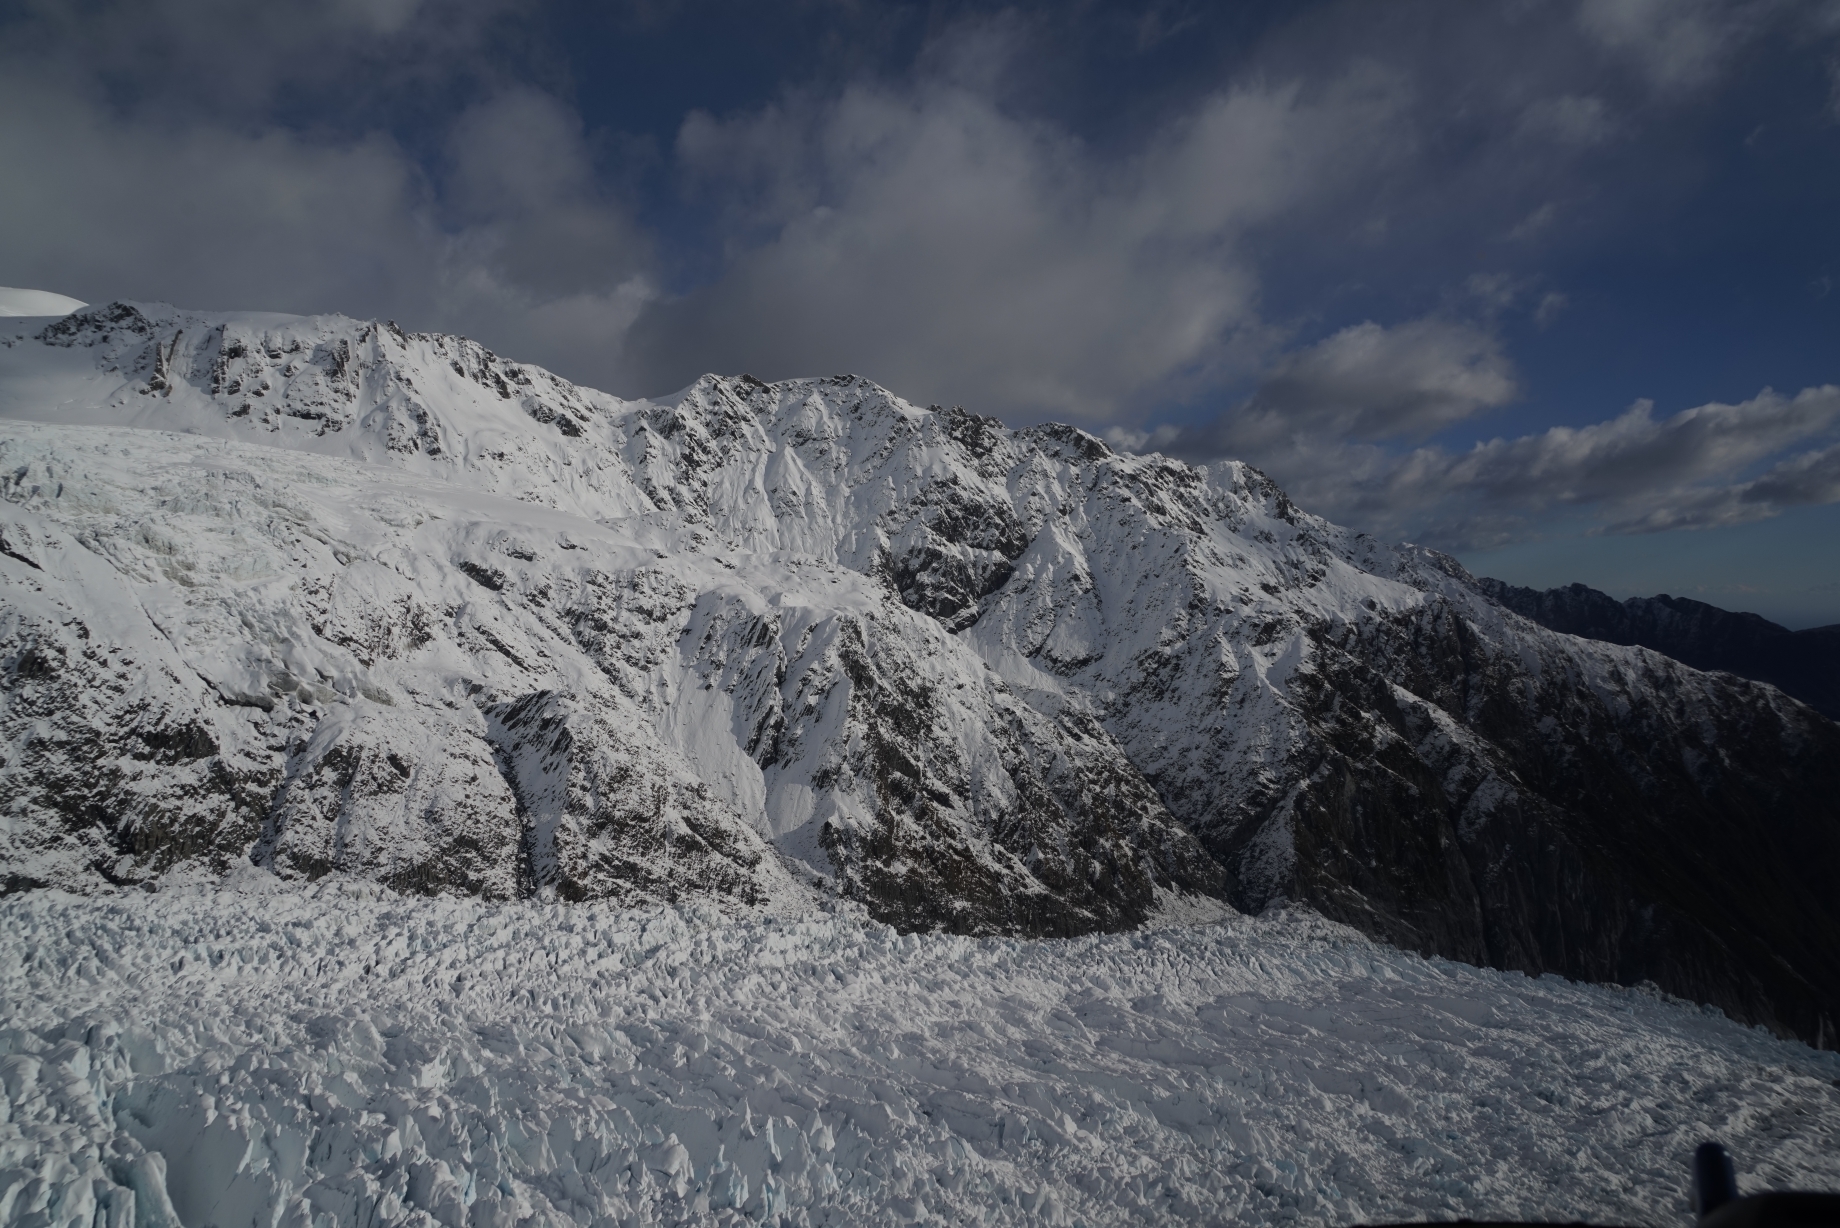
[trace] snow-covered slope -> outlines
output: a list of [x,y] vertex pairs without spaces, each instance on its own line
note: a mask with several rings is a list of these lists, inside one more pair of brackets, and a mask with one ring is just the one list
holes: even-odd
[[1055,943],[906,935],[844,915],[734,923],[705,910],[620,913],[602,907],[407,900],[336,877],[304,891],[122,893],[84,900],[46,891],[0,901],[0,995],[11,1004],[0,1038],[0,1223],[159,1228],[333,1223],[418,1226],[710,1223],[889,1224],[1349,1223],[1468,1218],[1685,1225],[1687,1157],[1710,1134],[1734,1148],[1744,1190],[1840,1187],[1840,1060],[1660,995],[1493,972],[1398,953],[1305,913]]
[[1827,888],[1840,868],[1840,729],[1769,688],[1693,671],[1657,654],[1557,636],[1494,605],[1450,559],[1374,542],[1302,513],[1256,470],[1117,455],[1071,427],[1010,430],[960,410],[920,409],[861,379],[704,379],[675,397],[623,402],[455,339],[333,317],[216,316],[117,303],[81,311],[0,351],[0,662],[0,822],[8,881],[76,888],[227,869],[248,858],[289,877],[351,872],[412,891],[647,902],[700,898],[768,902],[838,891],[902,928],[1052,935],[1131,927],[1179,894],[1225,897],[1247,909],[1300,900],[1396,943],[1479,963],[1662,986],[1830,1045],[1840,1007],[1840,924]]
[[87,305],[79,300],[51,292],[24,288],[0,287],[0,317],[62,317]]
[[[809,514],[775,517],[743,421],[723,417],[727,387],[712,380],[675,406],[623,405],[448,337],[416,338],[346,320],[207,320],[117,306],[75,316],[31,342],[0,392],[12,412],[58,418],[60,426],[15,424],[0,443],[7,509],[8,621],[8,868],[17,879],[66,885],[139,879],[195,861],[218,871],[248,855],[288,873],[358,872],[400,887],[509,897],[529,890],[639,902],[698,894],[756,902],[800,891],[794,877],[832,878],[918,924],[1051,932],[1127,926],[1146,916],[1157,882],[1218,892],[1224,879],[1088,712],[1038,712],[939,623],[897,601],[876,573],[877,513],[811,481]],[[855,386],[893,424],[929,420],[876,389]],[[924,490],[926,457],[865,461]],[[847,454],[819,443],[835,481]],[[910,492],[877,491],[890,507]]]

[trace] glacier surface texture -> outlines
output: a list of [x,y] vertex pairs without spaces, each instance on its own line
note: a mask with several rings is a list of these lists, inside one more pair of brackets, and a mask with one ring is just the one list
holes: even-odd
[[710,376],[674,396],[625,402],[453,338],[338,317],[226,316],[115,302],[19,325],[0,347],[0,872],[6,889],[86,891],[219,877],[253,864],[290,881],[353,876],[413,894],[657,906],[714,900],[769,907],[843,898],[902,931],[1067,937],[1139,927],[1168,900],[1221,899],[1246,912],[1297,902],[1398,946],[1471,963],[1661,988],[1831,1048],[1840,1011],[1840,727],[1771,687],[1547,630],[1498,606],[1448,557],[1385,544],[1309,516],[1253,468],[1116,454],[1082,431],[1051,425],[1016,431],[959,409],[921,408],[852,376],[775,382]]
[[1306,912],[1051,941],[908,934],[848,914],[730,919],[713,910],[407,898],[338,876],[291,889],[239,890],[28,894],[0,901],[0,989],[12,1017],[0,1036],[0,1223],[64,1228],[641,1225],[662,1223],[907,1224],[1334,1223],[1505,1218],[1686,1225],[1686,1157],[1711,1132],[1733,1146],[1743,1189],[1832,1187],[1840,1178],[1840,1059],[1658,993],[1526,977],[1402,953]]

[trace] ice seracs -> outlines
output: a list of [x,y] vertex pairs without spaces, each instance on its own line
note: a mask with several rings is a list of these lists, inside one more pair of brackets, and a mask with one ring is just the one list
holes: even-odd
[[1685,1158],[1710,1133],[1733,1147],[1746,1191],[1840,1186],[1840,1061],[1657,993],[1480,970],[1391,950],[1305,912],[1047,942],[899,934],[844,911],[794,918],[726,918],[705,907],[627,912],[600,906],[409,899],[337,875],[291,890],[250,869],[231,888],[75,897],[45,890],[0,900],[0,1224],[378,1226],[746,1224],[1324,1224],[1508,1219],[1687,1224]]
[[1016,430],[959,409],[922,408],[848,375],[778,382],[707,376],[674,397],[621,401],[458,339],[339,317],[224,316],[117,302],[80,311],[0,347],[0,756],[0,855],[9,884],[83,890],[255,863],[293,879],[352,873],[408,891],[647,904],[699,899],[767,903],[840,893],[902,929],[1045,935],[1131,928],[1180,897],[1223,898],[1246,910],[1302,901],[1392,943],[1480,963],[1628,983],[1639,979],[1829,1045],[1840,1006],[1840,923],[1826,887],[1840,870],[1840,728],[1770,688],[1694,671],[1657,654],[1559,636],[1502,609],[1447,557],[1377,542],[1304,513],[1256,469],[1123,455],[1069,426]]

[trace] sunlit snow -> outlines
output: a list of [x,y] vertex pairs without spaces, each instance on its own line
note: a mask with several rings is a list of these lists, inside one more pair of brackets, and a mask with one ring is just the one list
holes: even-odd
[[60,317],[88,305],[81,301],[61,294],[39,290],[9,287],[0,287],[0,317]]
[[1302,913],[1049,943],[905,935],[846,914],[786,917],[405,899],[345,880],[295,892],[251,871],[244,892],[174,890],[85,898],[40,891],[0,902],[0,991],[12,1020],[0,1037],[0,1221],[62,1228],[275,1225],[756,1222],[795,1224],[1252,1222],[1514,1217],[1684,1223],[1686,1158],[1713,1134],[1734,1147],[1745,1188],[1840,1185],[1840,1054],[1818,1053],[1661,995],[1423,961]]

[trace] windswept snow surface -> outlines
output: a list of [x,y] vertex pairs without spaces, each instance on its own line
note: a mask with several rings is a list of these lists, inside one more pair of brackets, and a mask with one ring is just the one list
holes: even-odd
[[252,870],[240,890],[15,895],[0,904],[0,991],[11,1025],[0,1033],[0,1223],[45,1228],[708,1223],[1326,1223],[1467,1216],[1684,1223],[1686,1157],[1710,1135],[1734,1147],[1745,1189],[1840,1186],[1840,1060],[1662,996],[1423,960],[1302,912],[1059,942],[907,935],[843,912],[802,917],[405,898],[342,877],[291,890]]

